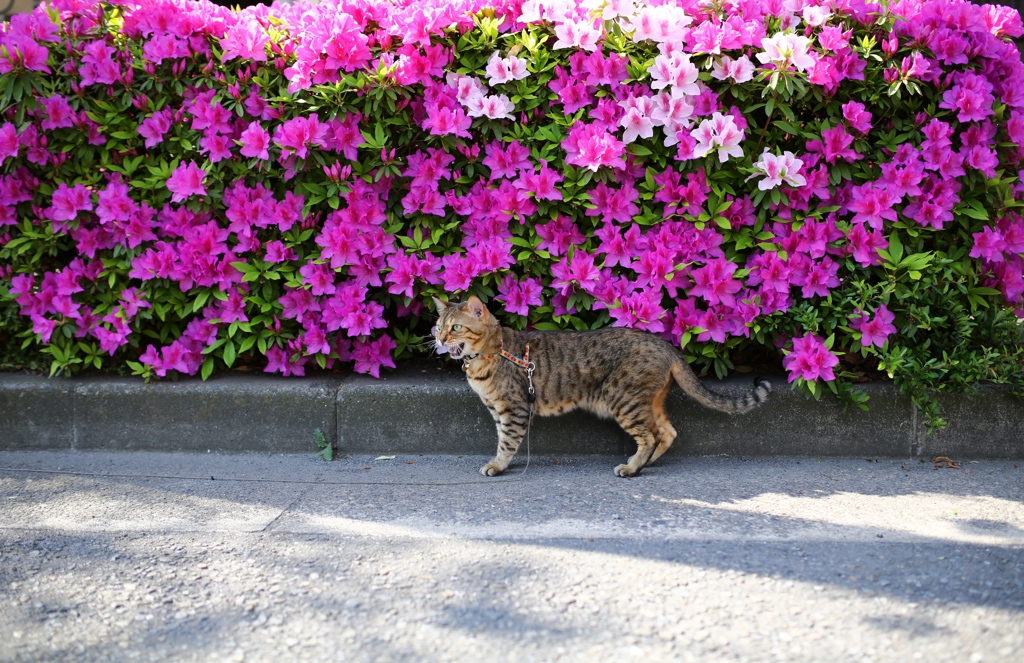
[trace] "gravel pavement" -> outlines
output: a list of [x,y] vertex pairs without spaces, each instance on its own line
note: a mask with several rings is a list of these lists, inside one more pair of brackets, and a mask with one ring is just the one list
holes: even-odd
[[311,456],[216,455],[78,452],[0,452],[0,660],[5,661],[720,661],[1019,661],[1024,648],[1024,462],[959,460],[958,470],[915,461],[669,458],[631,480],[614,478],[611,468],[622,459],[533,457],[525,475],[521,459],[504,478],[486,480],[476,472],[487,458],[446,456],[348,457],[328,463]]

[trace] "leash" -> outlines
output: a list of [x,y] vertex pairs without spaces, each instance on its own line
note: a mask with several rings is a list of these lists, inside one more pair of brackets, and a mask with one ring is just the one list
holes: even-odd
[[507,481],[519,480],[530,467],[530,436],[532,425],[534,405],[536,397],[532,376],[536,368],[536,363],[529,360],[530,346],[526,344],[523,357],[521,358],[505,350],[502,342],[499,352],[485,355],[467,355],[463,360],[462,370],[466,372],[470,363],[477,358],[490,359],[501,357],[507,360],[526,371],[528,384],[527,399],[529,410],[526,437],[527,456],[525,468],[513,477],[504,480]]

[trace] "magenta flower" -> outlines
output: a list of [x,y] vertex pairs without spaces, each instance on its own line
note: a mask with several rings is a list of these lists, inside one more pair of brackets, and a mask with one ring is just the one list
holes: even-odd
[[736,264],[724,258],[717,258],[707,262],[704,266],[694,270],[691,274],[694,285],[689,291],[690,296],[701,297],[711,305],[722,303],[728,306],[735,306],[735,293],[742,289],[742,284],[732,277],[737,268]]
[[91,193],[83,184],[76,184],[73,188],[69,188],[66,183],[61,182],[53,193],[52,200],[52,206],[48,209],[49,218],[56,221],[66,221],[75,219],[79,211],[91,211],[93,207],[91,200]]
[[453,109],[442,107],[436,104],[430,104],[426,109],[427,117],[422,124],[423,128],[429,130],[430,135],[452,135],[465,138],[473,138],[468,131],[471,126],[472,121],[461,108],[457,107]]
[[499,179],[503,177],[511,178],[515,176],[517,171],[521,169],[533,169],[529,159],[529,150],[521,145],[518,141],[513,140],[503,150],[499,141],[490,142],[485,148],[486,156],[481,163],[491,169],[490,180]]
[[851,148],[854,138],[847,133],[845,127],[841,125],[834,128],[822,131],[822,141],[814,140],[807,142],[807,151],[823,153],[826,162],[834,164],[837,159],[841,158],[847,161],[854,161],[863,157]]
[[145,138],[145,146],[149,148],[153,147],[162,141],[163,137],[170,128],[172,124],[174,114],[169,108],[155,113],[141,122],[138,127],[138,133]]
[[798,378],[808,381],[813,381],[820,378],[829,381],[836,379],[832,368],[839,363],[839,359],[827,348],[822,340],[814,334],[808,333],[804,337],[793,339],[794,350],[783,359],[783,365],[790,373],[788,381],[792,382]]
[[541,241],[537,248],[547,251],[552,255],[557,256],[565,254],[569,247],[583,243],[586,239],[569,217],[560,214],[557,218],[545,224],[539,224],[535,226],[535,231]]
[[602,127],[593,124],[589,125],[579,122],[572,127],[567,138],[561,143],[566,152],[566,163],[586,168],[596,172],[602,166],[624,169],[626,165],[622,157],[625,150],[625,145]]
[[320,123],[318,115],[314,114],[308,118],[300,117],[293,118],[280,125],[274,135],[274,143],[281,147],[283,151],[289,151],[300,159],[305,159],[309,153],[309,148],[315,146],[324,147],[328,128],[325,124]]
[[206,196],[206,191],[202,182],[206,174],[195,162],[181,162],[166,182],[166,187],[172,194],[171,202],[181,202],[194,195]]
[[235,58],[260,62],[266,62],[268,58],[265,49],[270,39],[257,21],[250,16],[248,20],[240,17],[237,23],[227,28],[223,37],[220,42],[223,53],[221,61],[226,62]]
[[241,134],[238,142],[241,147],[240,152],[242,156],[264,160],[269,160],[270,134],[261,125],[259,121],[252,121]]
[[968,256],[975,258],[982,258],[987,261],[995,263],[1004,261],[1004,252],[1006,249],[1006,242],[1000,230],[985,226],[981,232],[973,234],[974,243]]
[[381,367],[396,368],[390,352],[397,347],[393,340],[386,334],[373,341],[355,340],[351,358],[355,361],[354,370],[359,373],[367,373],[376,378],[380,378],[380,371]]
[[855,223],[866,223],[876,230],[882,229],[885,220],[897,222],[897,212],[893,207],[901,199],[888,189],[871,182],[868,182],[856,188],[854,198],[849,207],[855,214],[852,220]]
[[41,101],[47,117],[41,124],[41,128],[48,130],[71,127],[74,125],[75,114],[70,106],[66,97],[55,94]]
[[851,101],[843,105],[842,109],[844,117],[851,127],[861,135],[868,133],[871,128],[872,113],[866,111],[865,107],[861,102]]
[[505,302],[505,311],[524,316],[528,316],[530,306],[539,306],[543,303],[542,296],[542,287],[539,279],[529,278],[519,282],[513,274],[507,274],[498,286],[499,295],[495,297],[496,300]]
[[575,285],[580,286],[583,290],[588,291],[594,287],[600,277],[600,272],[595,265],[595,257],[581,250],[577,250],[571,260],[567,256],[551,267],[551,273],[554,278],[551,285],[558,290],[560,295],[568,295]]
[[562,175],[547,166],[547,162],[542,160],[540,171],[535,171],[523,169],[518,180],[513,184],[517,188],[533,194],[536,200],[562,200],[563,196],[557,186],[563,179]]
[[316,264],[310,259],[299,271],[303,279],[303,283],[310,286],[313,294],[317,296],[327,294],[333,294],[336,289],[333,276],[333,271],[325,264]]
[[17,131],[15,125],[10,122],[5,122],[0,128],[0,166],[8,158],[17,158],[19,150],[19,145]]
[[865,347],[873,346],[884,347],[888,337],[898,330],[892,323],[896,317],[884,304],[879,306],[875,313],[875,317],[868,321],[862,316],[857,323],[851,323],[851,327],[858,329],[861,333],[861,345]]

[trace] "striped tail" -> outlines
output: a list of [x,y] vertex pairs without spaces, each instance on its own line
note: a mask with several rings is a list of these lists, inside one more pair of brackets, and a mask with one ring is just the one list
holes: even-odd
[[672,374],[677,383],[689,396],[706,407],[732,414],[741,414],[746,413],[760,406],[766,401],[771,389],[771,385],[769,381],[763,378],[757,378],[754,382],[754,387],[748,392],[737,397],[724,396],[707,389],[684,360],[680,359],[672,365]]

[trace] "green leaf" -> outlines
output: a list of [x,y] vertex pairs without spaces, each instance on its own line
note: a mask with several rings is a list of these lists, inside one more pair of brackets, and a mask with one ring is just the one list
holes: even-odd
[[231,368],[236,358],[236,348],[233,340],[229,339],[224,347],[222,358],[227,366]]

